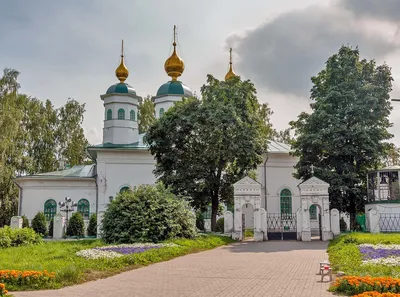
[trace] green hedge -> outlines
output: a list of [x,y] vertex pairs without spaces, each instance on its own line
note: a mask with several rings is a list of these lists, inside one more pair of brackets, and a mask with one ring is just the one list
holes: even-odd
[[0,228],[0,248],[3,248],[19,246],[31,244],[37,244],[42,242],[42,239],[40,235],[36,233],[33,229],[29,228],[16,229],[12,229],[8,226],[3,227],[5,228]]

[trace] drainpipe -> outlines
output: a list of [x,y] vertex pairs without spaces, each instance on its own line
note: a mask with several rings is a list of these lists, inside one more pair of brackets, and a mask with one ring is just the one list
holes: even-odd
[[21,216],[22,214],[22,208],[23,190],[21,186],[14,180],[12,181],[16,184],[19,189],[19,194],[18,211],[18,216]]
[[266,170],[266,166],[268,159],[268,152],[266,155],[266,159],[264,163],[264,169],[263,167],[264,171],[264,198],[265,206],[265,210],[268,214],[267,207],[267,183]]

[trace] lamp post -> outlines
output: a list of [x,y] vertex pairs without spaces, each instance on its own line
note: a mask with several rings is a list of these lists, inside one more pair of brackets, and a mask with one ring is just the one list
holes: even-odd
[[66,219],[65,230],[68,223],[69,217],[69,213],[74,211],[76,206],[77,206],[77,203],[73,201],[72,200],[70,197],[65,197],[65,201],[59,201],[60,211],[65,212],[66,214]]

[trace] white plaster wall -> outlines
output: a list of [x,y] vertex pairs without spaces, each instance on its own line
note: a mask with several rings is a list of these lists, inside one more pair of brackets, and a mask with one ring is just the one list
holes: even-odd
[[109,202],[109,196],[115,197],[123,186],[128,186],[133,189],[136,186],[143,184],[155,184],[156,180],[153,174],[155,163],[153,156],[146,150],[125,150],[107,151],[99,150],[97,161],[98,166],[97,170],[98,176],[97,178],[99,187],[99,210],[105,210],[106,206]]
[[175,102],[182,101],[182,96],[171,95],[167,95],[167,96],[156,98],[155,99],[155,114],[156,118],[159,118],[160,116],[160,109],[163,108],[165,113],[170,107],[172,107],[173,106]]
[[284,153],[269,153],[268,158],[266,171],[267,183],[267,205],[265,208],[264,189],[264,163],[260,164],[257,169],[257,181],[263,185],[261,197],[262,203],[262,207],[266,209],[267,213],[280,213],[280,191],[285,188],[291,189],[292,195],[292,213],[295,213],[300,206],[300,193],[297,186],[301,182],[293,177],[294,170],[294,166],[297,162],[297,158]]
[[242,212],[245,216],[245,229],[253,229],[254,227],[254,209],[252,205],[250,204],[244,204],[242,208]]
[[[62,180],[55,180],[49,179],[45,180],[41,179],[33,179],[17,180],[23,189],[21,208],[21,215],[26,215],[29,220],[32,220],[35,215],[40,211],[44,211],[44,203],[49,199],[54,199],[57,203],[65,200],[65,197],[69,197],[76,202],[83,198],[87,199],[90,203],[90,213],[96,213],[96,187],[94,178],[90,179],[70,180],[65,178]],[[57,206],[57,212],[60,210]]]
[[[379,223],[381,233],[382,232],[389,231],[393,232],[393,229],[400,233],[400,222],[399,218],[400,210],[400,203],[380,203],[374,204],[366,204],[365,207],[365,213],[369,213],[367,212],[372,209],[377,210],[379,214],[387,214],[387,216],[381,219]],[[390,218],[389,214],[394,214],[392,218]],[[370,228],[372,227],[369,224]],[[368,216],[366,216],[367,218],[368,220]]]

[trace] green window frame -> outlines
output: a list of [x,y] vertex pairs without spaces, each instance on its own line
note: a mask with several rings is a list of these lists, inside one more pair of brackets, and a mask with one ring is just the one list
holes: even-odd
[[121,188],[119,192],[122,193],[127,191],[131,191],[131,188],[127,186],[125,186]]
[[53,199],[48,199],[44,204],[44,214],[46,218],[47,221],[49,221],[53,219],[57,212],[57,204],[55,200]]
[[113,110],[109,109],[108,108],[106,116],[106,120],[112,120],[112,111]]
[[160,108],[159,113],[160,118],[164,113],[164,111],[165,113],[164,108]]
[[292,194],[290,190],[288,189],[283,189],[280,193],[280,203],[281,215],[292,215]]
[[88,200],[83,198],[78,201],[77,211],[81,214],[84,219],[88,220],[90,216],[90,204]]
[[135,121],[136,119],[135,112],[136,111],[132,110],[130,112],[130,119],[131,121]]
[[125,118],[125,110],[121,108],[121,109],[118,110],[118,119],[120,120],[124,120]]
[[316,220],[317,218],[317,207],[314,203],[314,205],[311,205],[309,209],[310,213],[310,219]]

